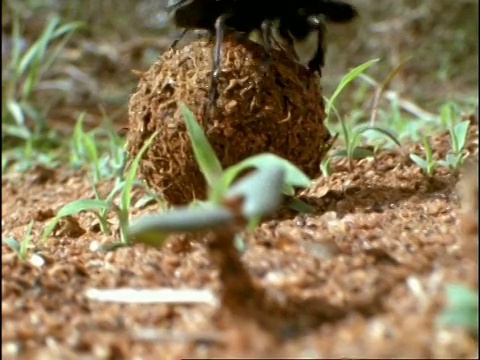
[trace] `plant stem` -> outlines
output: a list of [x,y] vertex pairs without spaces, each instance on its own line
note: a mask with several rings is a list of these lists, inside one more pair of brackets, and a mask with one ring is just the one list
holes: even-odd
[[218,269],[222,285],[221,304],[225,307],[236,314],[243,312],[250,307],[247,303],[258,300],[258,293],[260,289],[255,286],[248,272],[243,265],[234,243],[235,233],[233,226],[226,226],[215,231],[211,240],[208,245],[210,256],[214,264]]

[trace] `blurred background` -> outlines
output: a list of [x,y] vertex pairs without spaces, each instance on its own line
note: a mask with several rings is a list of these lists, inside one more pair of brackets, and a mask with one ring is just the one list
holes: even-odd
[[[5,126],[17,122],[41,121],[44,127],[62,132],[70,132],[81,113],[85,113],[84,124],[95,127],[107,116],[118,130],[127,124],[127,111],[129,98],[134,91],[138,80],[131,70],[147,70],[171,42],[177,32],[169,23],[165,9],[166,0],[2,0],[2,131],[19,131]],[[472,109],[477,105],[478,88],[478,0],[351,0],[359,8],[360,19],[346,26],[331,26],[328,35],[329,44],[323,80],[324,94],[329,96],[347,70],[376,57],[381,60],[368,70],[369,81],[355,81],[342,96],[337,105],[342,112],[351,108],[366,106],[373,96],[372,85],[375,81],[381,83],[393,69],[403,63],[386,90],[403,101],[428,113],[438,113],[440,103],[451,100]],[[32,50],[31,59],[20,58],[33,47],[40,48],[40,54]]]

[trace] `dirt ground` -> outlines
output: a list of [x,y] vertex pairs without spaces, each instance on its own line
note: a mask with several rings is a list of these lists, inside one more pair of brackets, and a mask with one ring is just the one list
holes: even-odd
[[[21,262],[9,246],[2,245],[2,358],[63,359],[178,359],[186,357],[406,358],[478,358],[477,340],[463,330],[440,326],[435,319],[445,304],[444,285],[452,281],[477,286],[476,261],[465,248],[476,249],[475,227],[462,227],[461,202],[457,190],[458,177],[441,168],[432,180],[425,177],[419,168],[395,151],[383,151],[374,159],[357,160],[351,173],[344,158],[333,163],[333,174],[330,179],[319,178],[302,196],[317,209],[313,214],[297,214],[285,210],[245,237],[247,247],[241,259],[257,284],[267,289],[273,300],[288,310],[285,314],[265,311],[262,327],[252,318],[232,315],[213,305],[159,304],[155,305],[103,303],[85,297],[86,289],[129,287],[151,289],[160,287],[212,289],[216,294],[220,288],[218,274],[211,264],[204,242],[189,240],[181,236],[171,239],[161,251],[139,245],[106,253],[91,250],[94,244],[113,242],[113,237],[100,234],[91,214],[86,213],[67,219],[45,244],[38,243],[39,234],[58,208],[69,201],[93,196],[84,172],[37,170],[2,180],[2,237],[10,235],[20,239],[33,218],[35,239],[31,251],[43,259],[43,263]],[[441,134],[432,141],[437,157],[442,157],[450,146],[447,134]],[[472,126],[468,146],[473,158],[477,157],[477,127]],[[145,338],[145,329],[157,330],[152,338]],[[475,200],[479,190],[474,186],[470,192]],[[152,211],[148,206],[135,214]]]

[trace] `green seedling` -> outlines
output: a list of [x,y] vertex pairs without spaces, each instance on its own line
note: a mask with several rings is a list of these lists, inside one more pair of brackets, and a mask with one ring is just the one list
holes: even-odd
[[449,284],[446,288],[448,304],[446,308],[439,318],[439,322],[444,325],[464,328],[476,336],[478,336],[478,293],[461,284]]
[[48,70],[50,70],[73,33],[84,24],[77,22],[62,24],[58,18],[53,18],[48,22],[43,31],[32,45],[23,49],[23,42],[18,15],[14,14],[12,26],[12,49],[8,52],[9,57],[2,72],[2,139],[17,139],[26,144],[25,155],[35,155],[32,149],[38,148],[37,143],[44,148],[48,140],[52,140],[52,134],[46,126],[45,121],[45,116],[48,106],[42,105],[42,111],[35,105],[34,93]]
[[81,114],[77,121],[72,135],[72,139],[70,143],[71,149],[70,163],[75,168],[79,168],[87,164],[90,169],[93,184],[97,184],[102,179],[108,179],[113,177],[117,179],[122,179],[126,161],[126,155],[125,151],[121,145],[121,141],[114,131],[106,131],[106,135],[102,134],[102,128],[92,130],[87,132],[83,130],[83,125],[85,114]]
[[[348,84],[358,77],[370,67],[378,61],[378,59],[374,59],[360,65],[349,71],[342,79],[331,97],[327,101],[326,111],[327,117],[327,124],[330,124],[330,118],[331,110],[333,110],[340,123],[342,139],[345,145],[345,149],[337,150],[333,156],[346,156],[349,160],[349,165],[352,169],[352,160],[374,156],[376,154],[372,150],[360,147],[362,135],[369,132],[376,132],[388,138],[400,147],[400,143],[392,132],[381,126],[369,125],[365,125],[355,126],[355,121],[347,121],[339,115],[333,105],[335,101]],[[392,72],[393,75],[389,76],[378,92],[377,98],[387,85],[396,72]],[[374,107],[374,113],[371,118],[371,122],[374,123],[378,109]],[[328,173],[328,169],[321,165],[322,173]]]
[[2,240],[4,244],[10,246],[15,252],[20,260],[25,261],[27,257],[29,246],[33,237],[32,232],[34,221],[31,221],[28,226],[25,234],[21,241],[17,241],[14,237],[8,237]]
[[[192,145],[194,155],[201,171],[207,180],[208,192],[208,199],[195,205],[190,205],[161,214],[140,218],[137,223],[130,228],[130,236],[138,242],[160,245],[169,234],[177,232],[189,232],[202,231],[208,228],[212,229],[218,226],[232,226],[239,221],[244,226],[251,228],[259,223],[262,217],[273,212],[280,206],[284,194],[293,195],[294,188],[309,186],[310,180],[304,173],[291,163],[275,155],[266,153],[250,157],[224,170],[214,151],[192,113],[183,103],[179,105],[184,116]],[[239,175],[250,168],[254,170],[239,179]],[[239,242],[238,235],[234,241]]]
[[71,150],[71,162],[74,167],[79,167],[84,164],[89,164],[92,168],[94,183],[97,183],[101,177],[101,172],[99,164],[99,154],[97,144],[92,134],[86,133],[83,129],[83,124],[85,117],[85,113],[82,113],[77,121],[72,135]]
[[344,135],[348,139],[346,152],[346,156],[350,159],[359,159],[367,157],[371,157],[375,155],[374,151],[360,147],[362,135],[370,131],[375,132],[389,139],[395,143],[398,147],[402,147],[400,143],[394,134],[387,129],[377,126],[362,125],[347,129],[349,128],[345,127],[344,131],[345,131]]
[[129,236],[137,242],[144,243],[153,246],[160,246],[170,234],[182,232],[190,232],[192,233],[214,228],[220,226],[233,222],[234,216],[229,210],[219,205],[203,208],[179,207],[172,211],[157,215],[147,215],[140,218],[129,227]]
[[[42,241],[45,241],[55,228],[59,220],[65,216],[77,214],[82,211],[92,211],[98,217],[102,231],[107,233],[109,229],[108,218],[108,213],[113,210],[116,214],[119,220],[120,230],[120,239],[122,244],[127,244],[127,232],[129,220],[129,214],[132,198],[132,190],[135,183],[135,179],[141,158],[157,134],[153,133],[150,137],[143,145],[127,171],[125,177],[117,178],[113,188],[105,199],[101,199],[94,185],[94,192],[96,195],[96,199],[81,199],[67,204],[60,209],[55,217],[46,227],[42,236]],[[119,195],[119,204],[117,205],[113,202]]]
[[425,158],[423,158],[418,155],[412,153],[408,155],[412,161],[420,167],[427,176],[432,177],[435,173],[437,165],[437,161],[433,158],[433,151],[430,143],[427,137],[423,137],[423,141],[424,147]]
[[208,202],[218,205],[228,189],[236,178],[244,171],[254,168],[265,168],[274,166],[284,169],[285,173],[284,182],[281,187],[286,195],[294,195],[294,188],[304,188],[309,186],[311,180],[297,167],[288,161],[278,156],[268,153],[261,154],[250,157],[226,169],[223,169],[219,160],[200,126],[195,119],[193,113],[187,108],[185,104],[181,103],[180,107],[186,122],[188,132],[196,161],[208,184]]
[[470,122],[467,120],[456,123],[454,119],[460,116],[458,111],[454,113],[454,104],[448,103],[441,107],[441,116],[440,116],[442,124],[448,128],[451,142],[451,149],[447,154],[445,159],[438,162],[441,165],[449,168],[454,171],[458,171],[465,159],[467,155],[464,150],[467,138]]
[[320,169],[323,176],[323,177],[328,178],[332,175],[331,160],[333,159],[330,157],[326,157],[321,161],[320,165]]
[[343,138],[344,139],[346,148],[337,150],[332,154],[335,156],[347,157],[349,162],[350,169],[354,168],[352,162],[355,159],[361,159],[375,156],[375,151],[367,148],[362,148],[361,146],[362,135],[370,131],[378,133],[394,142],[401,149],[401,145],[395,135],[388,130],[379,126],[363,125],[354,126],[347,122],[341,121]]
[[132,241],[160,247],[168,236],[177,233],[194,233],[228,227],[243,227],[253,219],[257,219],[272,213],[278,209],[281,203],[283,195],[282,190],[282,185],[285,180],[285,172],[282,167],[274,165],[272,166],[259,168],[238,180],[223,194],[222,201],[218,204],[211,203],[205,204],[201,207],[194,208],[187,206],[175,208],[163,213],[152,215],[148,215],[138,218],[129,228],[128,234]]
[[188,233],[193,234],[209,230],[210,234],[206,245],[213,265],[217,268],[222,285],[220,297],[222,306],[229,309],[233,314],[237,314],[239,308],[244,309],[246,305],[244,299],[246,294],[252,297],[256,309],[260,308],[264,303],[266,293],[255,285],[249,273],[243,265],[239,254],[245,247],[242,239],[238,236],[238,232],[253,220],[258,219],[273,213],[277,210],[282,202],[286,172],[284,167],[276,164],[257,168],[243,177],[239,179],[226,189],[219,203],[204,204],[198,208],[194,208],[187,206],[175,208],[163,213],[139,217],[129,228],[129,240],[133,243],[140,243],[157,247],[162,246],[169,236],[178,233]]

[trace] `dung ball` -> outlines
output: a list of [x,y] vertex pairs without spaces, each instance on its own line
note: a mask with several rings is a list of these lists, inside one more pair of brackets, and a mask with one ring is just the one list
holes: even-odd
[[179,102],[185,103],[193,113],[206,135],[224,168],[256,154],[270,152],[289,160],[311,177],[319,175],[319,165],[329,146],[330,135],[324,124],[325,114],[319,76],[297,63],[283,52],[273,51],[271,62],[265,67],[263,47],[251,41],[230,36],[225,38],[222,48],[220,74],[218,86],[219,97],[215,105],[210,107],[210,89],[213,64],[213,43],[205,39],[196,41],[180,49],[167,51],[149,70],[142,74],[136,91],[131,97],[129,105],[129,130],[127,136],[127,151],[131,157],[135,157],[144,143],[154,132],[159,132],[142,158],[139,169],[141,175],[153,189],[162,194],[167,201],[174,205],[184,204],[196,199],[205,199],[207,192],[206,183],[195,160]]

